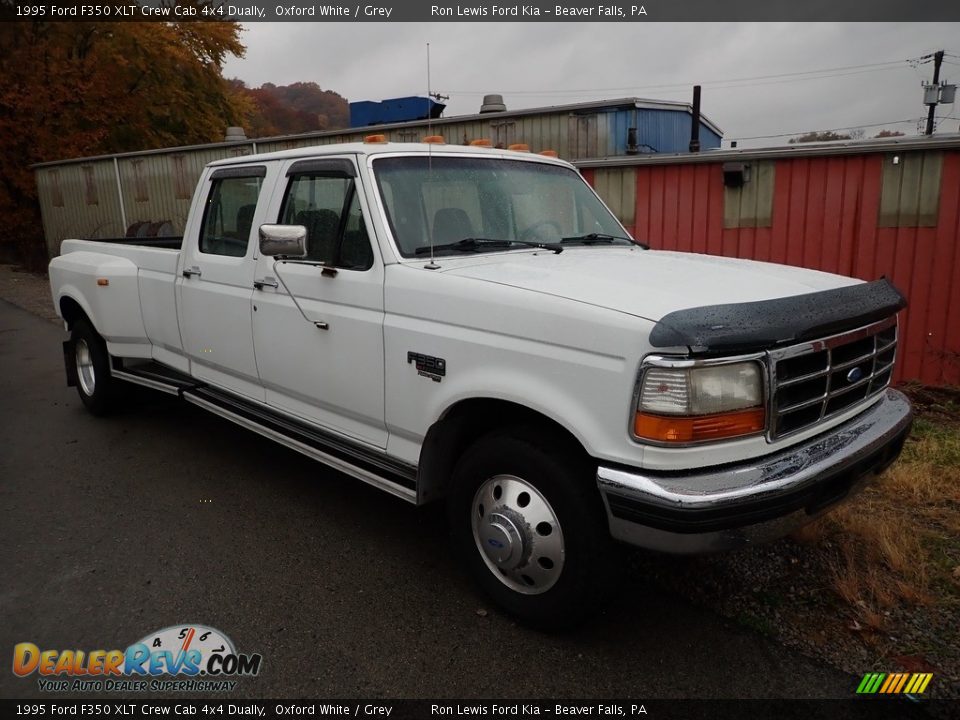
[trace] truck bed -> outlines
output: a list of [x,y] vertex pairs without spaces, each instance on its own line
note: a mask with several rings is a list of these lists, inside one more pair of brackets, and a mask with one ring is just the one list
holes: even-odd
[[[52,292],[59,311],[61,296],[65,294],[85,298],[89,306],[83,308],[85,314],[94,320],[97,331],[105,338],[112,355],[152,359],[159,351],[169,364],[175,356],[179,361],[181,346],[176,307],[176,284],[182,238],[124,238],[91,240],[69,239],[62,242],[61,255],[51,262],[49,270]],[[97,281],[103,277],[109,277],[109,284],[103,285]]]

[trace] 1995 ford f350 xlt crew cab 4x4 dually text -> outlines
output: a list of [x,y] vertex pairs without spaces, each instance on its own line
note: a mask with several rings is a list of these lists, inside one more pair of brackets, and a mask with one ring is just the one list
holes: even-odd
[[415,504],[445,499],[457,554],[486,593],[505,610],[532,623],[555,626],[579,618],[595,606],[617,573],[615,541],[671,553],[704,553],[780,536],[853,492],[897,458],[912,421],[909,402],[890,385],[903,296],[884,279],[868,282],[787,266],[684,253],[653,251],[633,239],[571,165],[551,157],[489,148],[372,142],[307,148],[213,162],[201,175],[182,239],[99,241],[67,240],[49,268],[53,300],[71,335],[64,345],[68,377],[92,413],[106,412],[121,383],[133,382],[173,394]]

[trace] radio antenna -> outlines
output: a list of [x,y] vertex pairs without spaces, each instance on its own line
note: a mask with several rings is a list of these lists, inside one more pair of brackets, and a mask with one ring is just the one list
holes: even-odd
[[[427,134],[432,135],[431,86],[430,63],[430,42],[426,43],[427,77],[427,96],[426,100],[427,118],[428,123],[427,128]],[[439,269],[440,266],[434,262],[434,234],[431,230],[429,239],[430,243],[430,262],[424,266],[427,269]],[[432,143],[428,143],[428,175],[432,175]]]

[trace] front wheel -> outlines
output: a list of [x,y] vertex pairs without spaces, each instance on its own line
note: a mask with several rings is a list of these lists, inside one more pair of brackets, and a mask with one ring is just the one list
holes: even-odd
[[585,460],[563,450],[562,444],[534,431],[493,433],[479,440],[465,452],[454,471],[454,485],[448,500],[452,534],[458,554],[481,589],[498,605],[526,623],[546,628],[573,626],[595,611],[607,599],[615,571],[615,549],[609,537],[599,496],[591,480],[591,467]]

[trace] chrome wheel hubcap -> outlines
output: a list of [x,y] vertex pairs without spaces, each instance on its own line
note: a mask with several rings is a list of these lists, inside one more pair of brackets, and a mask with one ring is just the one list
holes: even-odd
[[96,381],[93,362],[89,347],[85,340],[81,339],[76,342],[76,347],[75,354],[78,380],[85,395],[91,396],[94,394]]
[[475,493],[472,508],[472,526],[475,543],[484,561],[495,577],[511,589],[524,594],[538,594],[549,590],[560,577],[564,562],[564,543],[562,531],[555,512],[546,499],[535,487],[521,478],[510,475],[498,475],[486,480]]

